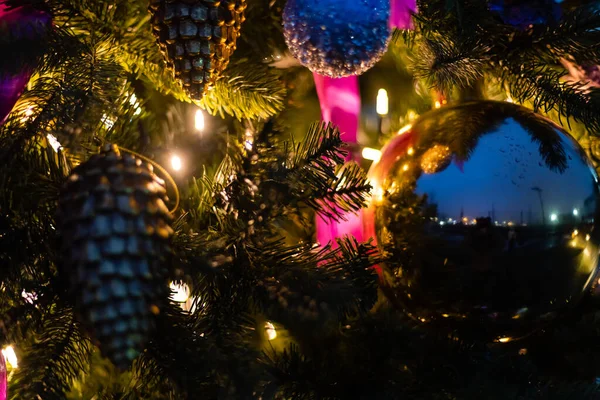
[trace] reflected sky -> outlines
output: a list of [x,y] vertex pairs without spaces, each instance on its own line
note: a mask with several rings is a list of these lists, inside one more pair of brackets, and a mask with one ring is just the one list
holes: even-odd
[[463,163],[453,162],[444,170],[431,175],[424,174],[418,179],[416,193],[429,195],[429,203],[437,203],[440,217],[458,219],[464,208],[464,216],[471,218],[493,216],[499,222],[506,221],[521,222],[521,212],[524,223],[538,224],[542,222],[542,216],[539,195],[532,187],[541,187],[544,205],[546,221],[550,221],[550,214],[571,215],[576,208],[581,216],[593,214],[595,205],[583,203],[597,192],[596,185],[597,176],[595,172],[578,153],[573,142],[561,138],[567,158],[567,169],[563,172],[550,169],[545,163],[539,150],[539,144],[534,141],[513,118],[505,120],[501,128],[480,137],[478,144],[467,161]]

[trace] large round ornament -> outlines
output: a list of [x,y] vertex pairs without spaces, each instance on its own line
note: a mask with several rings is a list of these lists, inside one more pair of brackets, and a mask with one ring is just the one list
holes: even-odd
[[369,172],[374,190],[370,208],[365,216],[367,235],[376,236],[379,247],[388,258],[383,268],[382,290],[391,301],[414,318],[425,323],[447,328],[463,337],[504,342],[521,337],[578,304],[592,286],[597,269],[600,235],[595,225],[599,217],[599,198],[598,177],[579,144],[557,125],[525,108],[509,103],[482,101],[444,108],[427,113],[390,142],[383,150],[381,159]]
[[391,33],[388,25],[390,10],[390,0],[288,0],[283,15],[285,40],[293,56],[312,71],[321,75],[337,78],[352,75],[360,75],[380,60],[387,48]]

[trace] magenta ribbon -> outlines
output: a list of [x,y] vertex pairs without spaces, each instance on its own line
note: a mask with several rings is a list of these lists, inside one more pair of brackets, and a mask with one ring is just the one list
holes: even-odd
[[0,400],[7,400],[8,390],[7,385],[8,387],[7,378],[7,371],[5,359],[4,355],[0,352]]
[[[6,24],[8,29],[19,29],[19,34],[35,37],[40,31],[36,29],[38,24],[45,27],[49,27],[51,23],[51,18],[48,14],[30,7],[20,7],[9,9],[4,2],[0,0],[0,24]],[[13,75],[6,74],[0,71],[0,126],[4,123],[8,115],[11,111],[24,90],[33,72],[33,67],[24,65],[20,73]]]
[[[313,74],[320,103],[323,121],[332,123],[338,126],[345,143],[357,144],[359,121],[361,106],[359,87],[357,75],[337,79]],[[329,218],[317,217],[316,224],[317,241],[322,245],[332,241],[335,247],[335,238],[345,235],[352,235],[359,241],[364,241],[363,218],[363,212],[356,214],[349,213],[344,215],[344,219],[337,221]],[[390,28],[408,29],[412,28],[411,16],[416,10],[416,0],[390,0],[390,19],[389,24]],[[353,155],[351,151],[347,158],[348,162],[353,159]]]
[[[323,121],[336,124],[342,134],[343,141],[347,143],[357,143],[359,120],[361,105],[357,76],[351,76],[337,79],[314,74],[314,78],[318,96],[320,101],[322,117]],[[344,219],[337,221],[324,217],[317,217],[316,226],[317,240],[319,244],[324,245],[330,242],[335,246],[335,238],[348,234],[354,236],[358,241],[363,241],[362,228],[362,215],[349,213],[344,215]],[[351,150],[347,157],[347,161],[354,159]]]
[[389,24],[390,28],[405,29],[412,29],[413,27],[411,15],[417,11],[416,0],[390,0],[390,17]]

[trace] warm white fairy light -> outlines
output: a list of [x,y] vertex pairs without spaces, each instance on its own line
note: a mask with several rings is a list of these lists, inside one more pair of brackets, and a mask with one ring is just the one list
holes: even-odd
[[383,89],[379,89],[377,96],[376,105],[376,112],[381,116],[387,115],[389,111],[389,101],[388,97],[387,92],[386,90],[382,88]]
[[15,352],[13,347],[12,346],[8,346],[3,349],[2,350],[1,352],[5,359],[12,368],[18,368],[18,360]]
[[189,299],[190,295],[190,290],[188,285],[184,283],[179,283],[171,282],[170,287],[171,291],[171,295],[170,297],[172,301],[179,303],[185,303]]
[[363,159],[375,161],[376,162],[380,160],[381,156],[381,151],[373,148],[365,147],[362,151],[362,155]]
[[171,165],[173,170],[175,171],[179,171],[182,169],[183,165],[182,160],[178,155],[174,154],[171,157]]
[[102,121],[105,127],[109,130],[114,126],[115,122],[115,120],[111,118],[106,114],[103,114]]
[[268,340],[273,340],[277,338],[277,334],[276,330],[274,326],[271,322],[266,322],[265,326],[265,330],[268,338]]
[[48,144],[52,147],[55,152],[57,152],[62,149],[62,146],[58,140],[55,136],[49,133],[47,136]]
[[21,294],[22,297],[27,303],[32,304],[38,299],[38,297],[36,293],[30,293],[23,290]]
[[195,129],[200,132],[204,131],[205,125],[205,119],[203,111],[201,109],[197,109],[195,115]]

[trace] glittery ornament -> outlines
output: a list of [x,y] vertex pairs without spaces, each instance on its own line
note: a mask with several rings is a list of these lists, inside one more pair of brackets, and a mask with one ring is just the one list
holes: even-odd
[[596,279],[600,234],[595,224],[599,217],[599,192],[597,175],[579,144],[557,125],[525,108],[509,103],[481,101],[445,107],[423,115],[401,135],[395,136],[383,150],[381,160],[372,167],[369,176],[374,189],[370,207],[364,218],[368,237],[376,237],[378,245],[387,257],[382,274],[382,290],[390,301],[417,320],[465,337],[504,342],[524,336],[578,304]]
[[150,0],[149,8],[152,15],[152,21],[153,31],[170,68],[173,69],[176,79],[180,82],[188,96],[193,100],[199,100],[223,73],[236,47],[236,43],[244,17],[246,6],[246,0]]
[[390,0],[288,0],[283,15],[285,40],[292,54],[304,65],[314,72],[324,76],[337,77],[362,74],[380,60],[387,48],[391,33],[388,24],[390,9]]
[[553,23],[560,19],[562,12],[559,2],[552,0],[489,0],[488,3],[491,10],[501,17],[504,23],[517,27],[521,29],[526,29],[533,25]]
[[[51,16],[46,13],[28,6],[13,8],[9,9],[5,4],[0,3],[0,34],[4,37],[10,37],[14,44],[6,57],[10,57],[13,67],[8,70],[0,71],[0,124],[4,123],[6,118],[23,92],[34,70],[33,60],[28,57],[32,53],[30,44],[34,43],[50,29],[51,23]],[[27,45],[28,51],[20,55],[19,48],[22,48]]]
[[164,182],[154,174],[152,166],[128,154],[121,155],[117,147],[109,145],[99,154],[95,155],[75,169],[63,188],[59,200],[58,227],[61,234],[62,269],[69,284],[81,319],[104,354],[119,368],[126,369],[144,348],[154,328],[154,315],[160,312],[161,302],[168,297],[168,286],[165,280],[164,264],[170,250],[169,240],[173,232],[170,226],[171,216],[165,204],[167,200]]

